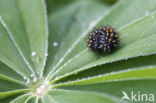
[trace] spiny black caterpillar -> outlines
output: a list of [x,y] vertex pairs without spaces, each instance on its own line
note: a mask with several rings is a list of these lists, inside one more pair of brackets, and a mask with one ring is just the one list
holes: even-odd
[[89,33],[88,40],[87,38],[88,46],[92,51],[96,51],[106,53],[110,53],[111,51],[119,46],[120,40],[118,32],[110,26],[109,25],[107,26],[102,26],[98,29],[94,29],[93,32]]

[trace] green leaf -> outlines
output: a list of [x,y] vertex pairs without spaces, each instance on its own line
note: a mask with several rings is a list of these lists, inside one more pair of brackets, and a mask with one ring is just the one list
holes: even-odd
[[73,85],[88,84],[102,82],[117,81],[124,80],[129,79],[127,80],[143,79],[152,78],[150,79],[156,78],[156,66],[152,67],[148,67],[136,68],[132,68],[124,70],[121,70],[117,72],[113,72],[101,75],[99,75],[92,77],[82,79],[74,81],[72,81],[64,83],[56,84],[56,87],[59,86]]
[[[67,62],[62,62],[63,64],[64,65],[60,67],[59,70],[57,70],[55,74],[56,74],[57,77],[62,74],[68,73],[69,75],[69,72],[76,70],[75,73],[76,73],[78,68],[82,67],[82,66],[87,64],[98,59],[100,57],[98,57],[86,49],[86,44],[84,41],[86,37],[80,39],[77,45],[73,45],[76,47],[73,49],[72,50],[75,52],[71,52],[69,58],[64,59],[66,61],[67,59]],[[145,22],[144,21],[145,18],[149,18],[145,21],[146,23],[150,22],[147,20],[151,20],[149,21],[152,22],[153,26],[152,24],[151,27],[149,27],[151,31],[148,31],[148,29],[145,29],[146,32],[143,33],[139,35],[143,35],[138,38],[140,38],[148,33],[147,35],[155,33],[153,32],[155,31],[151,28],[154,27],[153,20],[154,14],[152,14],[152,15],[142,18],[141,18],[134,23],[134,21],[126,26],[119,29],[120,35],[121,33],[121,47],[123,48],[123,45],[127,45],[129,43],[133,41],[131,40],[136,40],[140,32],[142,33],[143,31],[141,30],[145,28],[140,24]],[[108,18],[112,20],[112,23],[118,22],[115,20],[117,19],[121,17],[116,16],[116,19],[110,17],[114,17],[115,14],[112,12],[116,12],[119,11],[118,9],[129,6],[129,8],[125,8],[122,13],[124,13],[120,16],[123,18],[124,14],[130,12],[134,11],[137,7],[137,5],[132,5],[136,2],[135,1],[133,2],[130,0],[128,4],[127,1],[122,1],[115,5],[113,9],[112,7],[112,11],[109,12],[103,19],[103,20],[107,21]],[[130,18],[126,20],[123,20],[120,25],[120,23],[118,23],[119,28],[120,27],[128,22],[132,21],[132,20],[142,16],[146,14],[144,13],[148,10],[148,13],[152,12],[154,10],[155,6],[150,3],[152,2],[145,1],[145,3],[141,3],[142,8],[143,7],[148,3],[152,5],[148,7],[147,7],[145,12],[145,9],[142,10],[142,9],[137,10],[139,11],[138,16],[133,15],[129,15]],[[140,26],[142,26],[142,29],[140,29],[139,28],[137,32],[135,28],[136,28]],[[127,36],[128,33],[129,35],[133,34],[128,40],[126,39],[130,36]],[[104,61],[103,59],[99,59],[99,61]],[[152,23],[149,23],[149,24],[144,25],[147,26]],[[62,73],[57,73],[61,70]],[[101,23],[97,25],[99,25],[103,22],[99,22]],[[119,58],[118,56],[118,59],[121,59],[121,57]],[[98,63],[93,63],[94,65]],[[136,1],[139,2],[140,2],[140,0]],[[116,53],[116,55],[120,55],[118,54]],[[70,59],[70,57],[71,57],[73,58]],[[140,21],[141,23],[138,23]],[[122,41],[122,40],[126,40],[124,41]],[[128,9],[131,8],[133,9]],[[84,35],[85,36],[87,33]],[[77,56],[72,56],[75,55]],[[106,60],[108,61],[107,59],[104,60]],[[84,67],[85,68],[88,66]],[[132,27],[133,25],[133,29]],[[72,48],[68,48],[70,49]],[[112,56],[114,56],[113,54]],[[105,56],[104,58],[106,58]],[[72,67],[72,71],[71,69]],[[131,30],[132,29],[134,30]],[[109,61],[110,62],[110,59]]]
[[[78,85],[62,87],[59,89],[67,89],[71,91],[73,90],[84,91],[89,91],[96,92],[94,91],[102,93],[104,92],[115,96],[121,98],[123,96],[122,92],[124,91],[129,95],[131,95],[132,90],[135,94],[139,94],[137,93],[140,92],[140,94],[148,94],[146,95],[151,94],[156,95],[156,91],[152,91],[156,89],[155,86],[156,84],[155,79],[148,79],[144,80],[127,80],[123,81],[109,82],[105,83],[107,82],[102,83],[104,82],[92,84]],[[140,103],[147,103],[147,101],[143,101]],[[135,103],[137,103],[136,101]]]
[[[34,74],[36,74],[36,72],[39,72],[42,77],[42,75],[44,66],[46,61],[47,49],[48,44],[47,43],[48,28],[47,26],[46,13],[43,0],[35,0],[31,1],[31,6],[28,0],[1,0],[0,3],[0,14],[2,18],[1,21],[5,27],[7,33],[3,33],[8,35],[9,33],[8,39],[11,39],[10,42],[13,41],[12,45],[14,45],[17,50],[18,54],[13,52],[11,53],[13,54],[7,52],[10,51],[16,51],[11,49],[14,49],[12,48],[2,51],[3,56],[7,55],[8,56],[4,59],[12,59],[16,59],[13,55],[15,55],[17,59],[18,59],[17,56],[20,55],[23,60],[22,60],[13,60],[17,62],[21,61],[24,61],[24,63],[13,63],[19,66],[22,65],[27,65],[27,67],[21,67],[19,68],[23,68],[23,72],[28,74],[24,74],[25,76],[30,77],[30,72],[27,71],[29,70],[24,71],[24,69],[28,69]],[[4,47],[1,46],[1,48],[8,47],[14,47],[10,44],[4,43],[8,41],[6,41],[1,43]],[[1,57],[3,62],[11,67],[13,67],[9,62],[13,62],[6,60],[5,60]],[[10,19],[11,16],[14,19]],[[19,67],[14,67],[16,68],[18,68]],[[29,6],[30,8],[27,7]]]
[[11,68],[22,76],[30,77],[28,76],[34,71],[30,71],[32,70],[30,69],[29,68],[26,64],[24,58],[23,60],[23,55],[19,53],[20,51],[11,35],[13,35],[7,30],[8,28],[7,29],[6,25],[2,19],[1,20],[0,26],[1,30],[0,46],[1,50],[0,48],[0,60],[10,67]]
[[48,92],[44,97],[44,101],[47,103],[53,102],[56,103],[54,102],[58,103],[56,102],[61,103],[81,103],[79,102],[84,103],[96,103],[94,102],[101,103],[120,103],[120,99],[110,95],[106,94],[102,93],[104,94],[93,92],[89,92],[77,91],[72,91],[66,90],[60,89],[62,90],[53,90]]
[[[24,23],[27,36],[29,41],[30,47],[30,49],[32,53],[32,60],[35,65],[36,70],[40,75],[41,76],[43,75],[43,71],[46,61],[47,54],[48,42],[48,29],[46,13],[45,5],[44,0],[18,0],[20,10],[22,11],[21,13]],[[29,7],[31,8],[28,8]]]
[[[69,25],[70,26],[73,22],[70,21],[74,19],[73,15],[78,11],[77,9],[78,5],[76,4],[72,4],[74,5],[67,7],[69,8],[64,9],[61,11],[59,12],[61,13],[51,14],[51,16],[49,16],[49,23],[50,21],[49,26],[49,43],[48,56],[46,66],[46,70],[45,68],[44,74],[47,75],[53,66],[54,64],[55,66],[57,60],[55,59],[59,59],[57,57],[57,51],[59,51],[60,45],[61,42],[65,40],[62,40],[66,38],[62,38],[62,34],[65,34],[68,30],[68,26],[66,26],[62,27],[62,30],[60,30],[59,25],[54,25],[55,22],[58,23],[57,21],[59,21],[59,24]],[[61,17],[66,14],[68,15],[63,18]],[[57,35],[56,36],[55,31],[61,31],[57,33]],[[56,46],[55,47],[53,46],[54,42]],[[63,20],[65,19],[66,21]],[[53,16],[54,14],[54,18]],[[55,53],[55,57],[54,55]],[[52,61],[54,62],[51,62]]]
[[[77,0],[46,0],[47,7],[48,13],[49,14],[51,14],[53,12],[59,12],[59,10],[64,8],[68,5],[76,1]],[[105,3],[112,4],[116,2],[118,0],[95,0],[93,1],[97,1],[101,3]],[[92,0],[88,0],[90,1]]]
[[150,55],[148,56],[143,56],[135,58],[131,58],[127,60],[120,60],[112,63],[108,63],[98,66],[96,66],[92,68],[82,71],[74,75],[72,75],[62,80],[58,81],[59,82],[74,81],[78,79],[81,79],[90,77],[94,76],[101,75],[108,73],[116,72],[120,71],[118,72],[132,68],[136,68],[145,67],[152,66],[156,65],[156,55]]
[[48,14],[51,14],[52,12],[56,12],[61,9],[68,5],[75,0],[46,0],[46,2]]
[[5,98],[12,95],[17,94],[24,93],[31,90],[26,89],[19,89],[17,90],[10,91],[4,92],[0,92],[0,99]]
[[10,103],[27,103],[27,100],[28,102],[31,98],[30,94],[25,94],[23,95],[22,95],[11,101]]
[[23,77],[19,75],[16,71],[14,71],[10,68],[1,62],[0,63],[0,75],[4,75],[8,77],[16,80],[23,81]]
[[[128,0],[124,1],[126,0],[121,0],[111,8],[111,11],[109,8],[107,15],[102,18],[102,20],[97,23],[97,26],[106,25],[108,25],[109,24],[118,29],[125,25],[134,20],[134,21],[139,18],[145,15],[147,15],[154,11],[155,10],[155,6],[156,2],[153,0],[152,0],[153,2],[138,0],[134,1]],[[77,44],[66,57],[65,59],[64,57],[64,62],[61,63],[62,65],[69,59],[73,57],[73,55],[75,55],[79,53],[85,49],[86,47],[86,43],[82,42],[83,41],[84,41],[86,37],[85,37],[78,41],[80,42],[78,43]],[[139,8],[138,6],[139,3]],[[86,34],[87,36],[87,33]]]
[[[45,70],[45,74],[48,74],[48,77],[55,71],[56,67],[60,64],[63,59],[60,58],[63,58],[66,54],[66,52],[69,52],[69,48],[71,48],[72,44],[83,35],[88,31],[88,27],[91,26],[89,25],[94,23],[91,22],[97,22],[100,17],[101,19],[101,11],[104,15],[105,13],[105,12],[109,7],[110,6],[105,4],[101,5],[100,3],[94,2],[85,1],[82,1],[74,3],[72,5],[64,9],[57,13],[51,14],[51,16],[49,18],[49,28],[50,32],[49,41],[49,50],[47,64]],[[96,8],[91,8],[89,7],[94,7],[92,6],[96,6]],[[64,15],[68,15],[66,16],[64,18]],[[77,31],[79,32],[74,32]],[[89,15],[89,19],[88,17]],[[97,12],[98,11],[100,12]],[[64,20],[65,19],[67,20]],[[95,25],[92,25],[93,26]],[[52,61],[54,62],[51,62]]]
[[[32,62],[30,56],[30,50],[28,41],[25,30],[23,20],[22,22],[22,18],[20,14],[20,10],[18,8],[17,0],[1,0],[0,3],[0,7],[1,25],[1,40],[2,38],[0,45],[1,50],[1,54],[2,56],[0,58],[2,62],[3,62],[11,68],[20,74],[25,76],[28,77],[29,77],[30,73],[35,71],[32,70]],[[22,70],[20,69],[21,67],[22,69]],[[2,25],[3,23],[3,27]],[[26,48],[28,49],[25,49]]]
[[38,98],[37,97],[34,97],[30,98],[30,100],[26,103],[38,103]]
[[18,95],[14,95],[6,98],[0,99],[0,100],[4,102],[1,103],[8,103],[12,100],[16,98],[16,97],[20,95],[21,94],[16,94]]
[[[155,89],[156,69],[156,47],[155,43],[156,39],[156,29],[155,31],[156,23],[156,0],[120,0],[115,3],[116,0],[62,0],[17,0],[0,0],[0,101],[3,103],[82,103],[128,103],[133,101],[125,101],[122,99],[123,93],[127,93],[129,97],[132,92],[140,94],[149,93],[156,95]],[[98,28],[102,25],[106,25],[108,24],[116,28],[120,35],[121,42],[119,48],[112,53],[103,55],[94,53],[87,48],[87,44],[85,41],[89,32],[90,32],[96,27]],[[47,2],[47,9],[45,3],[45,2]],[[144,103],[149,101],[143,101]]]
[[3,92],[16,90],[21,89],[26,89],[27,87],[21,84],[18,84],[13,81],[8,80],[8,78],[6,78],[2,77],[4,78],[0,77],[0,82],[1,88],[0,89],[0,93]]
[[[156,23],[156,22],[153,22],[155,18],[152,18],[152,16],[156,16],[156,13],[152,13],[151,15],[143,17],[134,23],[131,24],[127,26],[120,30],[121,34],[120,37],[122,41],[119,49],[110,55],[106,55],[102,57],[96,56],[95,56],[90,52],[87,49],[82,52],[77,56],[74,59],[73,57],[70,61],[72,62],[68,62],[57,71],[56,72],[58,77],[59,75],[62,79],[61,75],[65,75],[63,76],[69,75],[88,68],[99,65],[112,62],[123,59],[126,59],[134,57],[148,55],[156,53],[155,46],[155,40],[156,34],[152,34],[156,32],[153,28],[155,27]],[[90,64],[84,66],[84,67],[77,69],[78,67],[82,66],[88,63]],[[141,29],[135,29],[139,27]],[[128,33],[129,33],[129,35],[125,34]],[[95,60],[92,62],[91,61]],[[90,61],[91,63],[89,63]],[[140,35],[137,35],[138,34]]]

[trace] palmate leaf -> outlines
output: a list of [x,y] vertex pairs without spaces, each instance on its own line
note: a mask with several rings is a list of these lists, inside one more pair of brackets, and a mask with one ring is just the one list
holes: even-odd
[[[48,1],[40,0],[1,0],[0,3],[0,102],[3,103],[76,103],[127,103],[131,102],[121,99],[123,95],[122,93],[130,95],[133,90],[136,93],[151,93],[156,95],[155,89],[156,69],[156,29],[155,31],[156,23],[156,0],[147,1],[149,0],[120,0],[120,1],[111,3],[106,0],[81,0],[77,1],[47,0]],[[108,24],[116,28],[120,34],[121,41],[120,46],[116,51],[106,55],[99,55],[88,50],[87,45],[85,41],[89,32],[96,27]],[[47,2],[48,9],[46,11],[46,6],[45,2]],[[146,101],[142,101],[142,103],[146,103]]]
[[[60,67],[55,74],[57,75],[61,75],[57,72],[61,72],[63,73],[64,71],[68,73],[74,71],[75,69],[78,70],[77,68],[79,68],[83,66],[85,64],[86,66],[86,64],[96,60],[97,59],[99,60],[97,61],[108,62],[106,61],[110,62],[116,58],[113,58],[111,59],[110,56],[114,57],[114,55],[120,56],[122,57],[116,57],[119,59],[124,58],[123,55],[127,55],[125,53],[122,55],[116,53],[112,55],[108,55],[108,57],[110,60],[106,59],[107,56],[103,56],[105,57],[103,58],[107,60],[99,59],[98,58],[100,57],[98,57],[92,53],[88,51],[86,47],[86,43],[84,42],[86,37],[85,35],[81,34],[82,36],[78,38],[81,38],[77,44],[77,46],[75,43],[75,48],[69,48],[69,50],[72,49],[71,52],[71,54],[70,52],[68,57],[68,54],[65,58],[64,56],[61,58],[65,60],[63,61],[64,64],[61,66]],[[143,20],[147,18],[141,17],[144,16],[147,11],[147,8],[146,11],[142,9],[142,11],[140,10],[138,14],[136,14],[140,16],[140,19],[136,21],[141,22],[135,24],[135,23],[132,22],[132,24],[127,25],[124,27],[123,28],[122,24],[127,24],[128,21],[130,22],[130,20],[128,20],[127,19],[127,15],[121,14],[123,15],[116,16],[116,18],[112,19],[110,23],[113,25],[114,25],[116,21],[117,23],[116,19],[120,18],[119,16],[123,17],[122,16],[124,15],[126,19],[127,20],[122,21],[123,22],[118,23],[121,34],[121,39],[123,39],[121,46],[122,47],[128,44],[129,44],[137,39],[142,37],[143,39],[144,35],[150,35],[145,32],[143,32],[143,29],[146,29],[146,27],[142,27],[142,29],[135,29],[139,24],[142,25],[141,23],[144,23],[139,21],[142,21],[140,20],[145,21]],[[106,24],[107,24],[107,19],[110,19],[111,17],[115,17],[113,13],[113,12],[118,10],[119,12],[118,8],[120,8],[124,6],[129,6],[129,4],[131,4],[130,7],[124,9],[123,13],[128,13],[128,14],[135,10],[137,7],[137,4],[135,9],[135,6],[133,2],[129,1],[123,1],[125,2],[120,2],[114,6],[112,11],[108,13],[102,21],[99,21],[99,25],[103,24],[101,22],[105,22],[103,23]],[[152,26],[153,24],[154,26],[153,21],[154,21],[150,16],[147,20],[147,22]],[[134,18],[138,18],[135,15],[131,15],[128,17],[131,17],[131,21],[135,20],[134,19]],[[153,9],[152,6],[149,7],[149,11],[147,12],[150,12],[150,8],[152,12],[155,7],[153,4]],[[154,29],[152,29],[151,34],[155,33]],[[146,4],[142,3],[142,6],[145,6],[148,2]],[[131,38],[125,40],[125,38],[127,38],[130,36]],[[148,21],[149,19],[152,23],[152,25]],[[129,30],[130,34],[129,36],[128,34],[128,30]],[[150,28],[151,28],[148,24],[146,25]],[[63,50],[59,50],[64,52],[64,46]],[[137,36],[140,35],[142,35],[139,37]],[[92,63],[94,66],[95,64],[94,62],[94,64]],[[71,62],[73,62],[74,63],[69,63]],[[149,30],[148,27],[147,30]],[[118,51],[116,52],[121,52],[119,51]],[[68,61],[66,62],[64,62],[64,61]],[[79,63],[76,62],[79,61]],[[133,26],[133,30],[132,28]],[[137,33],[138,35],[136,35]],[[127,58],[126,56],[125,58]],[[85,66],[84,68],[86,68]],[[127,3],[128,2],[130,3]],[[140,15],[139,14],[140,12]],[[112,22],[114,23],[111,23]],[[141,31],[141,34],[140,33]],[[66,53],[65,54],[66,56]],[[77,56],[74,56],[75,55]],[[69,67],[68,65],[69,64]],[[70,65],[71,64],[73,65]],[[72,67],[73,66],[75,67]]]

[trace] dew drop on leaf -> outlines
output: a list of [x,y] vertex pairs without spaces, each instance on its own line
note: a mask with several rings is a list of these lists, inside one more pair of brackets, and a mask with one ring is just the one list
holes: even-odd
[[31,74],[30,77],[32,78],[36,75],[33,74]]
[[34,75],[33,82],[36,82],[37,80],[37,79]]
[[31,55],[32,61],[34,62],[38,62],[39,61],[39,57],[36,52],[32,52]]
[[30,80],[26,77],[24,77],[24,81],[26,84],[30,83]]
[[56,47],[58,46],[58,43],[57,42],[53,42],[53,46]]
[[41,96],[48,90],[49,86],[48,87],[49,82],[42,82],[44,83],[37,88],[36,89],[36,94],[39,96]]
[[37,81],[37,79],[35,75],[36,74],[31,74],[30,76],[32,81],[35,81],[33,82]]

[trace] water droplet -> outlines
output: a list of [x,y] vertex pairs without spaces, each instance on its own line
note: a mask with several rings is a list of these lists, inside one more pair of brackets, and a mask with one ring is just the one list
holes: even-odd
[[32,78],[36,75],[33,74],[31,74],[30,77]]
[[58,46],[58,43],[57,42],[53,42],[53,46],[56,47]]
[[40,89],[41,88],[45,88],[45,85],[41,85]]
[[32,52],[32,54],[30,55],[35,56],[36,54],[36,52]]
[[30,80],[26,77],[24,77],[24,81],[26,84],[30,83]]
[[37,80],[37,79],[34,75],[33,81],[36,82]]
[[37,88],[36,91],[37,94],[41,94],[42,92],[40,88]]
[[49,87],[48,83],[49,85],[49,82],[42,82],[44,83],[37,88],[36,89],[36,94],[40,96],[42,96],[48,89],[49,88],[52,86]]
[[36,52],[32,52],[31,55],[32,61],[34,62],[38,62],[39,60],[39,58]]
[[33,82],[37,81],[37,79],[35,75],[36,74],[31,74],[30,76],[32,81],[35,81]]
[[29,84],[30,82],[29,78],[26,82],[26,84]]

